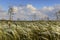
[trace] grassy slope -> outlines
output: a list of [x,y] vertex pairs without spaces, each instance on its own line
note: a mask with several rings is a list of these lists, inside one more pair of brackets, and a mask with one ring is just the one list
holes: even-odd
[[2,20],[4,21],[1,20],[0,23],[0,40],[60,40],[60,22],[56,21],[6,21]]

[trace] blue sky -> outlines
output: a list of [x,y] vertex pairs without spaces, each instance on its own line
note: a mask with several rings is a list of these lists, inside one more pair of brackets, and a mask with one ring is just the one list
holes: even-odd
[[24,5],[31,4],[35,7],[39,9],[40,8],[44,6],[51,6],[56,4],[60,4],[60,0],[0,0],[0,6],[1,6],[5,9],[6,9],[10,6],[8,5],[17,5],[17,6],[21,4]]

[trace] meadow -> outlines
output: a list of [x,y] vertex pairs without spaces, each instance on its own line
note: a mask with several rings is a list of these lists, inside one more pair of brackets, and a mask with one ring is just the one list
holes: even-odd
[[60,21],[0,21],[0,40],[60,40]]

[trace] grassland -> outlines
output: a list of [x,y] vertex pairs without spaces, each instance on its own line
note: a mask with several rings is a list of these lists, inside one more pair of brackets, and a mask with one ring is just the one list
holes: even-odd
[[2,21],[1,19],[0,24],[0,40],[60,40],[60,21]]

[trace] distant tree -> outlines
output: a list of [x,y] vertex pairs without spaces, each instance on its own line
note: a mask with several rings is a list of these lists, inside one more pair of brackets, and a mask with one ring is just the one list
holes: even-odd
[[17,21],[20,21],[20,18],[17,18]]
[[40,19],[43,20],[46,21],[44,20],[49,21],[49,17],[47,16],[43,17]]
[[33,16],[33,21],[36,20],[36,14],[31,15]]
[[49,17],[47,17],[46,18],[49,22]]
[[56,16],[57,20],[60,20],[60,11],[58,11],[57,13],[56,11]]
[[12,20],[13,16],[11,15],[14,15],[13,11],[13,7],[9,7],[8,14],[9,12],[9,20]]
[[49,22],[49,17],[47,18],[48,20]]

